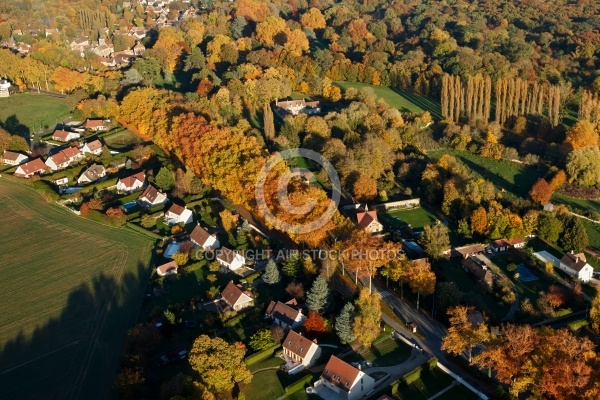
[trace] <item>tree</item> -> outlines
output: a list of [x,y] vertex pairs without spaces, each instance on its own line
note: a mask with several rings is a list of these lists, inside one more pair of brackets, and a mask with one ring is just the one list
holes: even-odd
[[301,270],[302,264],[302,260],[298,252],[293,252],[284,262],[282,268],[283,274],[289,279],[294,279],[299,276]]
[[377,181],[368,175],[364,174],[360,174],[358,178],[352,185],[352,191],[355,198],[357,200],[360,202],[365,202],[373,200],[377,194]]
[[231,211],[230,211],[226,209],[219,213],[219,216],[221,220],[221,223],[225,231],[230,233],[233,232],[237,225],[237,220],[236,216],[233,215]]
[[552,191],[548,183],[545,179],[541,178],[532,186],[531,192],[530,190],[529,194],[533,201],[539,202],[543,205],[549,203],[552,195]]
[[476,321],[471,317],[475,311],[474,307],[457,306],[449,309],[447,313],[449,317],[450,325],[447,335],[443,338],[441,349],[456,355],[460,355],[467,350],[469,362],[473,361],[471,353],[473,348],[486,342],[490,339],[489,334],[489,329],[487,325],[484,321]]
[[155,178],[155,184],[160,188],[165,191],[167,191],[173,188],[175,184],[174,176],[172,171],[171,171],[165,167],[161,167]]
[[326,306],[328,301],[329,295],[329,289],[328,284],[326,280],[323,276],[318,276],[313,283],[311,288],[307,294],[307,298],[306,302],[309,309],[313,311],[318,312],[322,311]]
[[437,306],[441,311],[445,313],[452,307],[458,306],[462,300],[463,294],[458,287],[455,282],[441,282],[437,284],[436,296],[437,298]]
[[305,293],[303,285],[301,282],[292,282],[288,284],[286,288],[286,292],[292,297],[297,299],[301,299],[304,298]]
[[572,216],[565,221],[564,228],[559,240],[559,244],[563,249],[577,253],[582,253],[589,243],[587,232],[580,219],[576,217]]
[[354,306],[351,302],[347,302],[342,309],[339,314],[336,318],[335,323],[335,330],[342,343],[349,343],[353,342],[356,338],[353,332],[353,327],[354,319],[356,314],[356,310]]
[[551,215],[543,214],[540,218],[538,224],[537,233],[539,237],[551,243],[555,243],[558,241],[559,237],[563,230],[563,223],[557,218]]
[[186,253],[180,252],[176,252],[172,257],[173,261],[179,266],[185,266],[189,260],[189,255]]
[[436,280],[435,273],[431,269],[430,263],[425,260],[414,260],[411,264],[407,271],[407,279],[412,291],[418,295],[417,300],[417,311],[419,308],[420,295],[428,295],[434,293]]
[[591,146],[598,147],[598,142],[599,138],[592,123],[586,120],[579,120],[570,128],[566,135],[565,142],[571,145],[573,150],[577,150],[582,148]]
[[250,337],[249,346],[256,352],[266,349],[270,347],[274,344],[270,330],[266,329],[261,329],[254,334]]
[[271,141],[275,139],[275,131],[273,111],[272,110],[270,104],[265,104],[263,107],[263,125],[266,138]]
[[307,338],[312,339],[318,339],[327,333],[327,327],[323,318],[316,311],[310,310],[307,317],[306,321],[304,322],[303,329],[305,330]]
[[136,145],[132,151],[131,155],[133,159],[137,162],[139,162],[144,161],[149,159],[155,155],[154,151],[150,146],[138,144],[139,145]]
[[175,325],[176,318],[174,313],[173,312],[169,310],[165,310],[163,313],[164,316],[169,325]]
[[474,233],[482,234],[486,231],[488,224],[487,212],[484,207],[480,206],[472,213],[470,218],[471,228]]
[[600,149],[597,147],[584,147],[570,153],[567,158],[566,168],[570,181],[582,186],[591,186],[600,184]]
[[205,385],[214,393],[218,393],[232,390],[235,384],[240,383],[248,383],[252,380],[252,375],[248,370],[244,362],[245,346],[241,343],[230,344],[218,337],[212,339],[206,335],[201,335],[195,340],[189,353],[188,359],[191,366],[199,375],[201,382]]
[[555,191],[567,181],[567,177],[565,171],[563,170],[558,170],[554,176],[552,178],[549,183],[550,189],[551,191]]
[[444,251],[450,248],[450,244],[448,228],[443,223],[437,223],[439,224],[424,227],[423,232],[420,238],[420,243],[422,244],[425,251],[430,257],[437,259],[441,257],[443,252]]
[[313,29],[324,29],[326,26],[326,22],[325,18],[319,9],[312,7],[302,15],[300,21],[303,27],[307,27]]
[[308,256],[304,256],[302,262],[302,269],[305,276],[307,276],[316,275],[318,272],[317,268],[313,260]]
[[589,313],[589,317],[591,322],[591,327],[596,333],[600,333],[600,290],[597,290],[596,294],[592,300]]
[[277,283],[281,280],[281,275],[276,263],[273,259],[269,259],[265,268],[265,271],[262,277],[264,282],[270,285]]
[[368,289],[362,289],[359,294],[359,298],[355,302],[357,310],[357,314],[354,319],[353,330],[354,335],[358,341],[362,346],[370,346],[380,333],[381,309],[380,298],[378,294],[371,295]]

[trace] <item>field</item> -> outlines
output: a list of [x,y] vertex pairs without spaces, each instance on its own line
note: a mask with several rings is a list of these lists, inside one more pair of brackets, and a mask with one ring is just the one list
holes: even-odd
[[113,134],[112,133],[107,135],[103,137],[103,140],[108,147],[115,150],[126,150],[130,149],[135,145],[144,141],[128,130],[124,130]]
[[441,113],[439,103],[429,98],[420,96],[404,91],[385,86],[375,86],[363,83],[359,83],[336,81],[335,84],[345,91],[349,88],[361,89],[365,87],[371,88],[377,97],[381,98],[389,105],[398,109],[403,112],[408,112],[421,113],[428,110],[434,119],[441,119]]
[[[401,384],[398,392],[393,398],[405,400],[425,400],[430,398],[450,386],[454,381],[452,377],[448,375],[438,368],[436,368],[431,371],[424,369],[419,379],[409,385]],[[461,399],[466,400],[479,398],[479,397],[460,384],[454,387],[438,397],[438,399]]]
[[[64,99],[32,93],[18,93],[6,98],[0,99],[0,121],[4,124],[8,118],[14,115],[20,124],[25,125],[29,132],[39,131],[42,128],[52,127],[58,122],[69,116],[69,109]],[[17,133],[9,125],[8,129],[12,133]]]
[[560,194],[555,194],[552,198],[552,202],[556,204],[564,204],[570,206],[575,209],[590,210],[600,212],[600,199],[592,200],[579,199],[567,196]]
[[499,189],[503,189],[520,197],[527,197],[530,190],[533,185],[543,174],[534,167],[523,166],[513,162],[504,160],[497,160],[486,158],[464,151],[460,151],[452,149],[441,149],[428,152],[428,157],[435,159],[439,159],[442,155],[447,154],[455,157],[469,168],[477,177],[481,177],[492,182]]
[[0,294],[2,301],[0,308],[0,384],[4,398],[37,399],[103,399],[111,397],[111,384],[120,362],[126,331],[136,320],[148,277],[148,265],[152,252],[152,242],[132,231],[107,227],[75,216],[58,206],[46,203],[37,193],[25,186],[12,183],[0,177],[0,213],[4,229],[0,246]]
[[399,229],[406,224],[410,224],[414,230],[422,230],[424,226],[434,224],[437,218],[425,209],[421,207],[408,210],[401,209],[389,210],[384,213],[392,219],[390,223],[394,222]]
[[[268,359],[251,366],[250,369],[254,374],[251,383],[247,385],[244,391],[247,400],[266,400],[279,398],[285,394],[285,387],[301,379],[308,373],[304,371],[292,376],[277,368],[284,363],[282,359],[278,357],[272,357]],[[287,398],[294,398],[298,400],[303,400],[311,398],[304,390],[300,390]]]

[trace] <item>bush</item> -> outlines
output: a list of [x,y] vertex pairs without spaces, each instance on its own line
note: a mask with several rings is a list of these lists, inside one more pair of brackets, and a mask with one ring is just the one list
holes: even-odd
[[432,357],[434,358],[429,359],[427,363],[429,371],[433,371],[436,367],[437,369],[438,360],[436,357]]
[[260,273],[258,272],[256,272],[246,277],[245,280],[246,280],[248,284],[252,284],[254,280],[256,280],[259,276],[260,278]]
[[395,380],[397,381],[392,382],[390,386],[391,386],[391,393],[392,395],[396,395],[398,393],[400,384],[402,382],[399,380]]
[[294,393],[300,390],[303,390],[306,385],[311,383],[313,378],[312,375],[307,375],[295,382],[285,387],[285,393],[289,395]]
[[272,354],[281,347],[278,343],[268,348],[257,353],[251,355],[245,358],[245,362],[247,366],[250,366],[259,362],[267,359],[274,355]]
[[420,379],[422,368],[421,366],[420,366],[402,376],[402,381],[407,385],[409,385]]

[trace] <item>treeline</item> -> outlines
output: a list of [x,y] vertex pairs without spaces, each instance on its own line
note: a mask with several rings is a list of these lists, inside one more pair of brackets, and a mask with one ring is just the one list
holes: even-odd
[[581,101],[579,107],[579,120],[586,120],[592,123],[597,131],[600,130],[600,97],[597,93],[593,93],[587,90],[583,92]]
[[84,30],[88,31],[95,30],[106,27],[110,26],[111,17],[109,11],[93,11],[84,9],[78,11],[77,16],[78,27]]

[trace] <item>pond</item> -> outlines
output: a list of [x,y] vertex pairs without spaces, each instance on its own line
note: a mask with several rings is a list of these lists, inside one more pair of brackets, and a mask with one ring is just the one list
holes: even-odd
[[60,194],[71,194],[76,192],[82,189],[81,187],[68,187],[59,190]]

